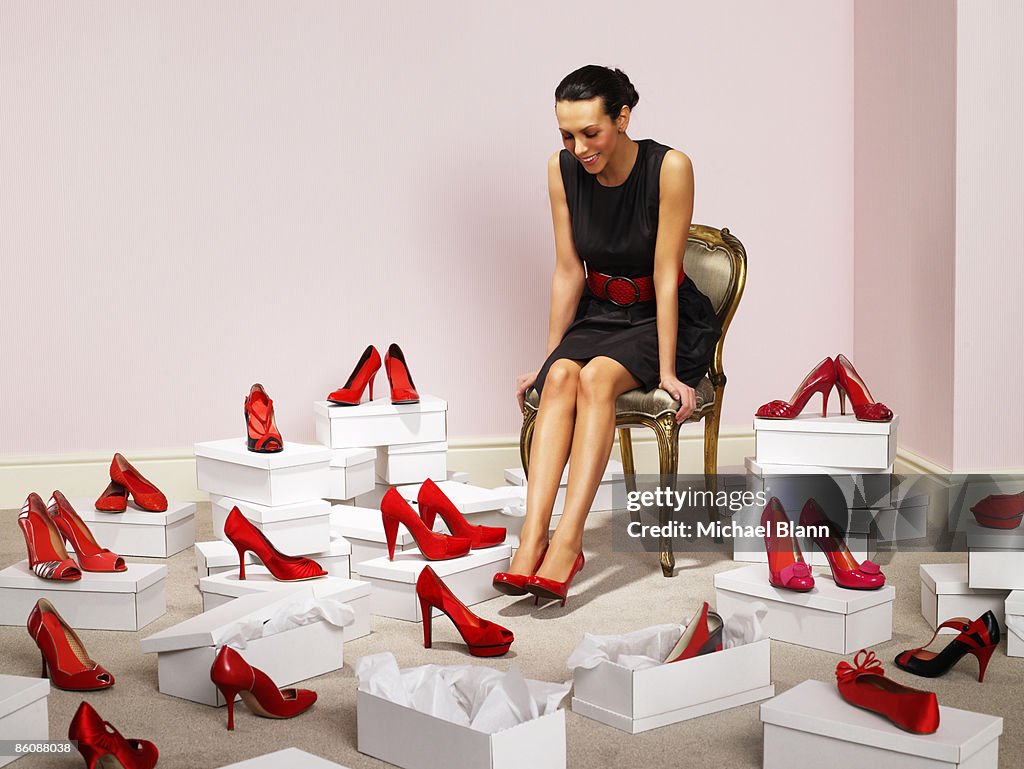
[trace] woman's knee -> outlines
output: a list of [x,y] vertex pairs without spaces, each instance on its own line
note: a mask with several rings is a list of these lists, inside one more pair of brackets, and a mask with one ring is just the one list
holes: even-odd
[[580,377],[580,366],[571,360],[561,359],[552,363],[545,378],[543,389],[544,394],[550,393],[559,395],[576,394]]
[[578,398],[590,401],[601,401],[614,400],[616,396],[616,389],[617,382],[614,373],[605,365],[590,363],[579,372]]

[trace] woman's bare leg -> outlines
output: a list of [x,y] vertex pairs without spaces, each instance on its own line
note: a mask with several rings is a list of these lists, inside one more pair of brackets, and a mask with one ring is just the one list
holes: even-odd
[[510,573],[531,575],[548,542],[548,535],[553,506],[568,457],[575,419],[578,387],[582,363],[569,359],[559,359],[552,364],[545,379],[533,435],[529,465],[526,506],[527,514],[520,536],[520,545],[510,567]]
[[559,581],[566,579],[578,554],[582,551],[584,525],[609,459],[615,431],[615,403],[618,396],[640,384],[624,366],[609,358],[601,356],[591,360],[580,372],[574,432],[572,438],[567,491],[563,512],[538,575]]

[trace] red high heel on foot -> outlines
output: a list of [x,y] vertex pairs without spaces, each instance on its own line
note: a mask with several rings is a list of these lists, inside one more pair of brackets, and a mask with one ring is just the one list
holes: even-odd
[[547,553],[547,547],[546,545],[530,574],[520,574],[505,572],[499,572],[495,574],[492,580],[492,585],[497,591],[506,595],[518,596],[527,594],[526,584],[531,577],[535,575],[540,568]]
[[463,515],[433,480],[428,478],[421,486],[417,496],[417,505],[420,517],[428,529],[433,529],[436,514],[440,516],[453,536],[469,539],[471,543],[471,550],[495,546],[505,541],[507,532],[505,528],[470,524]]
[[844,355],[840,354],[835,358],[836,378],[836,387],[839,393],[841,414],[845,415],[845,408],[846,396],[849,395],[855,416],[859,421],[884,422],[891,421],[894,413],[883,404],[874,401],[867,387],[851,363]]
[[28,496],[19,516],[18,522],[26,541],[29,566],[37,576],[43,579],[59,581],[75,581],[81,579],[82,573],[77,563],[69,557],[65,549],[63,539],[49,515],[39,495],[33,492]]
[[382,364],[379,354],[373,345],[368,345],[343,387],[330,393],[326,399],[331,403],[337,405],[357,405],[361,400],[364,389],[369,385],[369,400],[373,401],[373,390],[375,376]]
[[290,556],[281,553],[272,545],[267,537],[240,512],[236,505],[229,513],[225,521],[224,530],[225,535],[234,546],[239,556],[239,580],[245,580],[245,553],[250,550],[260,559],[274,578],[279,581],[302,581],[327,576],[328,572],[322,569],[316,561],[302,556]]
[[774,400],[761,406],[754,415],[759,418],[774,419],[793,419],[800,414],[813,394],[820,392],[822,396],[822,417],[827,416],[827,407],[829,395],[836,382],[836,366],[832,359],[826,358],[817,365],[804,379],[798,387],[789,401]]
[[78,708],[69,726],[68,739],[77,743],[78,750],[85,759],[88,769],[151,769],[157,764],[158,751],[154,743],[144,740],[126,739],[110,724],[102,719],[92,706],[84,700]]
[[419,396],[414,384],[403,353],[400,347],[393,343],[389,348],[384,359],[384,366],[390,386],[390,398],[393,404],[410,404],[419,402]]
[[247,444],[248,450],[257,453],[277,453],[283,451],[283,441],[276,424],[276,420],[272,401],[261,384],[257,383],[252,385],[250,392],[244,403],[244,414],[247,426]]
[[791,523],[777,497],[772,497],[762,514],[761,525],[764,529],[765,544],[768,561],[769,581],[774,586],[804,593],[814,588],[814,579],[809,566],[803,559],[799,544],[791,531],[787,534],[782,533],[783,527],[791,527]]
[[471,655],[479,657],[496,657],[507,653],[514,639],[513,633],[500,625],[480,618],[463,604],[428,565],[422,569],[416,583],[416,593],[419,599],[423,623],[424,641],[424,648],[432,648],[432,607],[436,607],[451,619],[467,646]]
[[111,481],[94,504],[97,511],[114,513],[125,512],[127,508],[128,496],[128,492],[125,487],[113,481]]
[[240,696],[250,711],[259,716],[268,718],[285,719],[297,716],[309,709],[317,700],[316,692],[310,690],[293,688],[279,689],[263,671],[249,665],[239,653],[229,646],[222,646],[211,668],[210,678],[227,702],[228,714],[228,730],[234,730],[234,705],[236,696]]
[[1024,517],[1024,492],[1016,494],[989,495],[970,508],[975,517],[978,524],[989,528],[1010,529],[1017,528]]
[[669,663],[675,662],[721,650],[724,623],[722,617],[715,612],[709,610],[708,602],[704,602],[702,606],[686,626],[685,630],[664,662]]
[[80,691],[91,691],[109,688],[115,684],[114,676],[90,658],[77,634],[66,622],[47,599],[39,599],[29,616],[27,623],[28,632],[40,650],[42,659],[42,677],[48,677],[53,685],[63,690]]
[[901,685],[885,677],[883,668],[873,652],[862,650],[856,654],[853,666],[842,660],[836,668],[837,688],[842,698],[853,706],[879,714],[903,730],[920,734],[932,734],[939,728],[940,716],[937,699],[935,693],[915,689]]
[[47,506],[47,512],[53,521],[64,541],[71,544],[76,554],[77,560],[82,570],[93,572],[122,572],[128,570],[124,559],[108,549],[101,548],[89,529],[60,491],[54,491]]
[[126,488],[138,506],[147,511],[154,512],[163,512],[167,510],[168,503],[166,497],[158,488],[139,473],[120,453],[115,453],[110,468],[110,477],[113,482]]
[[414,510],[395,488],[391,487],[384,495],[380,507],[390,560],[394,560],[394,553],[399,523],[404,524],[415,540],[421,554],[428,560],[447,560],[465,555],[471,550],[471,543],[469,539],[447,535],[431,531],[426,526]]
[[577,556],[566,580],[561,582],[551,579],[534,575],[528,578],[525,584],[525,589],[539,598],[543,598],[551,600],[560,600],[563,607],[565,606],[568,590],[570,585],[577,573],[581,571],[586,562],[582,550]]
[[830,533],[827,537],[815,537],[814,541],[826,556],[836,585],[846,589],[869,590],[879,589],[885,585],[885,577],[878,565],[868,559],[860,563],[854,558],[845,542],[845,535],[838,525],[826,517],[817,502],[812,498],[805,503],[800,516],[800,527],[826,527]]
[[[1001,635],[998,620],[990,609],[974,621],[967,618],[959,617],[944,621],[936,629],[928,643],[921,647],[903,652],[895,658],[895,664],[903,670],[916,675],[931,678],[943,675],[959,662],[966,654],[972,654],[978,659],[979,665],[978,681],[982,683],[989,660],[1000,640]],[[927,650],[942,628],[951,628],[960,631],[959,635],[938,653]]]

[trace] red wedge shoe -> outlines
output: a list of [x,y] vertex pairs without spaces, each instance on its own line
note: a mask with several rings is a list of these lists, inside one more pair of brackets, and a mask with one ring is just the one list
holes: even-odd
[[47,506],[47,511],[65,542],[71,544],[76,554],[77,560],[82,570],[92,572],[122,572],[128,570],[123,558],[106,548],[101,548],[93,535],[63,494],[59,491],[54,491]]
[[283,442],[280,432],[277,427],[273,404],[262,385],[257,383],[252,385],[250,392],[244,403],[244,414],[247,426],[247,444],[248,450],[257,453],[277,453],[283,451]]
[[64,540],[51,519],[41,498],[34,492],[28,496],[19,516],[18,521],[26,542],[29,566],[37,576],[43,579],[59,581],[75,581],[81,579],[82,573],[77,563],[68,556],[64,546]]
[[85,759],[88,769],[151,769],[157,764],[158,751],[155,745],[149,741],[124,738],[115,727],[103,720],[88,702],[83,701],[74,715],[68,730],[68,739],[77,743],[78,750]]
[[373,401],[373,390],[375,376],[381,366],[381,358],[373,345],[368,345],[343,387],[330,393],[326,399],[331,403],[337,405],[357,405],[361,400],[364,391],[369,385],[369,400]]
[[423,622],[424,648],[432,648],[432,608],[435,607],[449,617],[467,645],[471,655],[479,657],[496,657],[507,653],[514,639],[513,633],[500,625],[480,618],[466,607],[452,592],[428,565],[422,569],[416,583],[416,593],[419,599]]
[[813,394],[821,392],[822,398],[822,417],[827,416],[827,407],[829,395],[836,382],[836,369],[835,364],[830,358],[826,358],[817,365],[804,379],[798,387],[789,401],[774,400],[761,406],[754,415],[759,418],[774,419],[793,419],[801,413]]
[[792,525],[777,497],[772,497],[762,514],[761,525],[764,529],[764,533],[769,573],[769,583],[775,586],[800,592],[805,592],[814,588],[814,579],[809,566],[804,560],[797,540],[791,530]]
[[432,530],[437,514],[441,517],[453,536],[470,539],[472,549],[492,547],[506,541],[506,528],[470,524],[463,515],[433,480],[428,478],[421,486],[417,496],[417,505],[421,519],[427,528]]
[[525,584],[525,589],[539,598],[543,598],[551,600],[560,600],[563,607],[565,606],[568,590],[576,574],[580,572],[585,564],[584,554],[580,552],[576,558],[570,573],[565,581],[559,581],[535,575],[528,578]]
[[147,511],[154,512],[163,512],[167,510],[168,502],[166,496],[131,465],[120,453],[115,453],[110,468],[110,477],[113,482],[126,488],[138,506]]
[[211,668],[210,678],[226,700],[228,711],[228,730],[234,730],[234,704],[236,696],[240,696],[250,711],[259,716],[267,718],[285,719],[297,716],[309,709],[317,700],[316,692],[310,690],[293,688],[279,689],[265,672],[249,665],[239,653],[229,646],[222,646]]
[[36,603],[27,621],[27,630],[40,650],[42,658],[42,677],[49,677],[53,685],[63,690],[80,691],[91,691],[109,688],[115,684],[114,676],[90,658],[75,631],[67,624],[49,601],[41,598]]
[[401,348],[396,344],[391,344],[384,358],[384,366],[389,383],[391,401],[395,404],[410,404],[419,402],[419,395],[414,384]]
[[113,481],[111,481],[94,504],[97,511],[114,513],[125,512],[127,508],[128,496],[128,492],[125,487]]
[[471,550],[471,543],[469,539],[434,532],[427,528],[416,512],[394,487],[390,487],[382,499],[380,507],[390,560],[394,560],[394,553],[399,523],[405,525],[409,532],[413,536],[422,555],[428,560],[447,560],[465,555]]
[[675,646],[666,658],[665,663],[671,663],[722,650],[723,618],[715,612],[709,610],[708,602],[704,602],[702,606],[690,621]]
[[814,537],[814,541],[826,556],[836,585],[845,589],[868,590],[879,589],[885,585],[885,577],[878,565],[869,560],[858,562],[853,556],[845,542],[845,534],[836,523],[827,518],[815,500],[810,497],[803,507],[800,518],[800,527],[815,527],[819,530],[827,528],[829,535]]
[[874,401],[866,385],[850,362],[844,355],[840,354],[835,358],[836,376],[836,387],[839,393],[841,414],[845,415],[846,396],[849,395],[855,416],[859,421],[882,422],[891,421],[894,413],[883,404]]
[[492,585],[497,591],[506,595],[518,596],[527,594],[526,584],[531,577],[535,575],[540,568],[547,553],[547,547],[545,547],[530,574],[519,574],[507,572],[499,572],[495,574],[492,580]]
[[250,550],[260,559],[274,578],[279,581],[302,581],[327,576],[328,572],[322,569],[316,561],[302,556],[291,556],[280,553],[270,542],[268,538],[240,512],[236,505],[230,511],[225,521],[224,530],[225,535],[234,546],[239,556],[239,580],[245,580],[245,553]]
[[903,730],[920,734],[932,734],[939,728],[940,714],[935,693],[915,689],[901,685],[885,677],[883,668],[873,652],[862,650],[854,657],[854,666],[842,660],[836,668],[837,687],[842,698],[852,705],[881,715]]

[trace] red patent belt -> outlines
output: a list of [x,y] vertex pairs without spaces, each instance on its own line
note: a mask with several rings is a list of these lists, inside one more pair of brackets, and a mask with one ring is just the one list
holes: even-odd
[[[609,301],[619,306],[627,307],[639,302],[645,302],[654,300],[656,295],[653,276],[643,276],[632,278],[621,276],[610,276],[594,271],[589,271],[587,275],[587,285],[592,294],[598,298]],[[682,285],[685,275],[681,269],[678,280],[678,285]]]

